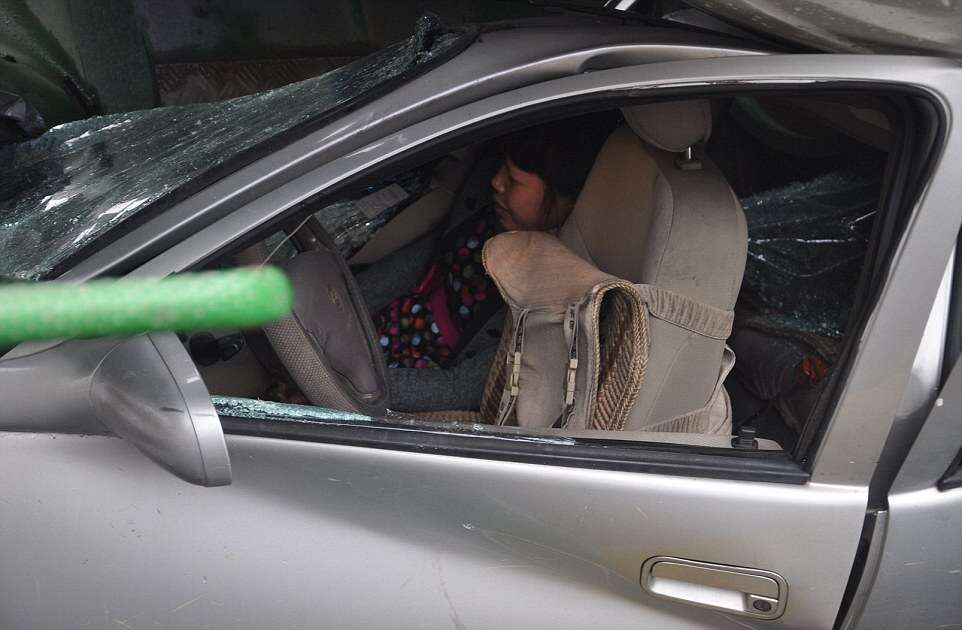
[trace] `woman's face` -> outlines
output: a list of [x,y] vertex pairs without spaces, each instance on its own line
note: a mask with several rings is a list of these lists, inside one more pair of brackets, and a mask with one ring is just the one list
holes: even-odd
[[538,175],[520,169],[506,156],[500,168],[491,181],[497,213],[503,227],[508,230],[538,230],[544,228],[544,203],[546,191],[545,183]]

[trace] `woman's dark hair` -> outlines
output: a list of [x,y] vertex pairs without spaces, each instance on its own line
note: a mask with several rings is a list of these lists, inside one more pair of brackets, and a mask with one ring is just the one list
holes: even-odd
[[600,148],[620,120],[615,114],[606,112],[569,118],[524,129],[505,136],[500,143],[502,154],[510,159],[513,164],[522,170],[538,175],[546,184],[545,211],[561,211],[565,216],[545,216],[545,228],[558,227],[565,219],[570,208],[559,208],[562,197],[572,203],[583,186]]

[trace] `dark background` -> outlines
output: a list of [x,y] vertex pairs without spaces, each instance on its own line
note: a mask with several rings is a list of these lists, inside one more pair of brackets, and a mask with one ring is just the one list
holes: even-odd
[[[449,24],[490,21],[540,15],[558,10],[535,8],[523,2],[497,0],[0,0],[0,90],[21,96],[39,111],[48,126],[86,116],[169,105],[219,100],[272,88],[322,73],[412,34],[416,19],[425,11],[433,12]],[[600,7],[604,0],[580,0],[581,4]]]

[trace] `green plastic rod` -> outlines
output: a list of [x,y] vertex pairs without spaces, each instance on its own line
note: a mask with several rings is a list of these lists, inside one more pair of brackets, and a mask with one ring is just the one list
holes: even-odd
[[188,273],[158,279],[140,278],[100,279],[81,284],[58,282],[20,283],[0,286],[0,345],[11,345],[22,341],[131,335],[150,331],[191,331],[257,327],[278,319],[290,312],[293,299],[292,288],[286,275],[276,268],[264,267]]

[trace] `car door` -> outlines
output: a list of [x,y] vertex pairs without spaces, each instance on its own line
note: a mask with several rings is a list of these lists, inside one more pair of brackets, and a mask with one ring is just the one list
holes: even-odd
[[894,460],[892,475],[876,476],[880,497],[867,527],[865,557],[859,568],[862,577],[844,627],[859,628],[925,627],[948,628],[958,625],[962,609],[962,539],[959,534],[962,479],[959,456],[962,449],[962,427],[958,420],[957,406],[962,389],[962,365],[959,361],[959,265],[949,264],[933,313],[940,313],[930,321],[920,354],[927,353],[930,367],[935,368],[941,386],[917,389],[915,393],[925,404],[916,419],[905,417],[901,421],[910,426],[900,435],[894,431],[884,454]]
[[[817,446],[802,463],[783,453],[702,446],[500,437],[417,426],[387,428],[373,419],[335,414],[311,422],[222,416],[234,474],[231,486],[207,489],[185,483],[146,460],[125,442],[112,437],[10,432],[0,436],[2,543],[0,549],[0,614],[8,627],[248,628],[491,627],[581,628],[600,623],[611,628],[831,628],[836,621],[856,559],[876,462],[895,418],[962,214],[954,200],[954,168],[960,153],[958,130],[946,125],[933,170],[908,222]],[[962,76],[952,63],[920,58],[804,55],[671,62],[590,72],[507,92],[443,113],[309,171],[187,238],[141,267],[137,274],[164,274],[185,269],[279,216],[305,196],[436,140],[501,117],[598,98],[706,95],[733,89],[829,89],[835,86],[906,90],[925,98],[946,122],[962,101]]]

